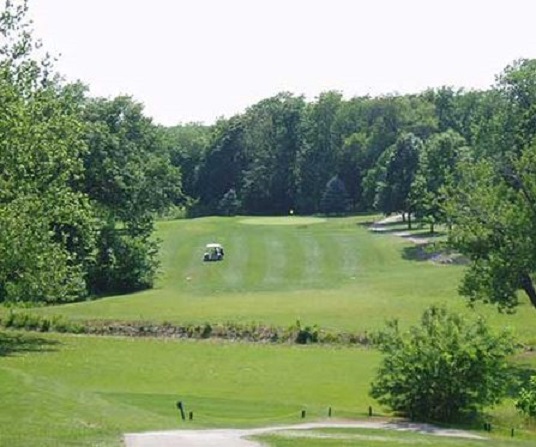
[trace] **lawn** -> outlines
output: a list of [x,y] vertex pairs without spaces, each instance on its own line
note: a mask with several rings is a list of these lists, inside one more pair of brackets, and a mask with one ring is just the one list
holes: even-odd
[[[0,335],[11,348],[0,360],[0,394],[3,400],[0,415],[0,446],[119,445],[121,433],[148,430],[186,428],[205,426],[245,426],[297,422],[301,421],[301,411],[305,409],[307,418],[326,417],[330,405],[334,416],[363,417],[374,403],[367,395],[369,380],[379,360],[378,352],[340,347],[322,348],[313,346],[261,345],[204,341],[184,342],[166,340],[22,334],[9,332]],[[175,403],[183,400],[187,413],[193,411],[194,421],[181,422]]]
[[[195,427],[231,427],[300,422],[301,410],[306,410],[308,420],[326,417],[329,406],[335,417],[366,418],[370,405],[376,413],[385,413],[368,395],[368,389],[381,356],[376,351],[342,346],[295,346],[284,344],[249,344],[240,342],[163,340],[19,333],[0,331],[0,428],[0,446],[119,446],[122,432]],[[102,298],[94,301],[31,310],[43,314],[58,314],[74,320],[138,320],[184,324],[197,323],[253,322],[288,327],[297,321],[336,331],[370,332],[382,326],[387,318],[398,318],[403,326],[415,323],[427,305],[441,303],[463,312],[484,314],[495,327],[511,326],[522,341],[535,343],[534,311],[524,299],[516,315],[500,315],[491,307],[480,306],[471,311],[456,292],[464,266],[435,264],[422,259],[414,244],[391,233],[375,234],[368,230],[372,216],[322,219],[292,216],[272,218],[264,217],[206,218],[158,223],[158,236],[162,241],[162,271],[155,289],[135,294]],[[295,446],[366,445],[358,432],[337,440],[269,437],[274,446]],[[503,434],[522,423],[510,401],[492,411],[491,416]],[[224,262],[202,263],[204,246],[211,241],[224,244],[226,254]],[[479,441],[442,440],[440,445],[433,439],[431,445],[479,446]],[[193,411],[193,421],[180,421],[176,401],[182,400],[188,412]],[[523,438],[511,440],[499,437],[493,445],[525,447]],[[536,369],[536,360],[530,352],[516,359],[527,368]],[[392,444],[428,443],[410,436],[397,435]],[[367,440],[372,445],[391,445],[391,441]]]
[[[375,351],[357,348],[238,343],[210,341],[187,341],[0,332],[0,346],[4,347],[0,361],[0,394],[3,400],[0,415],[0,445],[14,447],[91,446],[118,447],[123,433],[184,428],[264,426],[302,422],[301,411],[306,410],[306,421],[326,418],[330,406],[333,418],[367,418],[369,405],[373,407],[375,417],[387,414],[368,396],[369,385],[381,356]],[[521,420],[513,415],[513,405],[509,402],[495,411],[493,440],[502,439],[500,446],[529,446],[520,440],[535,438],[520,427]],[[303,446],[356,445],[363,440],[351,436],[340,443],[323,439],[282,438],[278,436],[269,436],[273,446]],[[421,443],[444,446],[476,446],[477,442],[441,440],[426,437]],[[175,404],[181,400],[187,413],[193,412],[193,421],[182,421]],[[525,355],[519,362],[536,368],[536,357]],[[506,437],[511,427],[516,427],[517,434],[513,444]],[[400,433],[400,443],[410,445],[413,438]],[[381,441],[379,445],[392,445]],[[374,431],[367,436],[377,436]]]
[[[207,218],[159,222],[158,235],[162,242],[162,273],[155,289],[131,295],[109,297],[95,301],[37,310],[49,314],[61,314],[73,319],[99,319],[167,321],[177,323],[223,323],[232,321],[261,323],[287,327],[299,320],[306,325],[316,324],[325,329],[365,332],[381,327],[387,318],[397,317],[404,326],[415,322],[424,308],[433,303],[442,303],[461,311],[469,311],[464,300],[457,295],[457,289],[463,270],[462,266],[440,265],[418,259],[413,243],[391,234],[374,234],[367,229],[373,218],[369,216],[326,219],[304,218],[290,216],[270,218],[265,217]],[[522,305],[516,315],[500,315],[492,307],[478,307],[477,311],[484,314],[498,327],[510,326],[521,329],[519,335],[525,340],[536,340],[536,326],[531,323],[535,312],[522,296]],[[225,261],[216,263],[202,263],[202,256],[205,244],[214,241],[222,243],[226,250]]]

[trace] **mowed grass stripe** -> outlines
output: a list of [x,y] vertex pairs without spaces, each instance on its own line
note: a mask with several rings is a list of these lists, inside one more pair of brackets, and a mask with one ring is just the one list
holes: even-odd
[[340,279],[345,275],[341,275],[341,271],[344,261],[342,258],[341,246],[337,240],[337,232],[332,232],[324,231],[317,234],[317,238],[321,253],[320,254],[320,270],[319,279],[322,283],[322,287],[330,287],[340,285]]
[[340,254],[340,262],[341,274],[343,278],[353,279],[357,276],[358,270],[360,248],[354,233],[342,232],[338,234],[334,234],[334,242],[338,245],[338,249]]
[[286,277],[285,270],[287,266],[287,252],[285,248],[287,244],[284,236],[286,232],[282,231],[274,232],[269,230],[264,233],[263,241],[264,241],[266,260],[265,258],[266,267],[263,280],[262,281],[262,286],[266,289],[278,288],[284,278]]
[[321,278],[322,274],[323,252],[318,241],[316,236],[311,232],[307,230],[301,230],[300,233],[299,243],[301,250],[304,254],[303,259],[303,276],[301,282],[302,286],[306,288],[313,288],[321,286],[322,282]]
[[289,288],[295,290],[302,288],[304,283],[307,281],[306,274],[306,265],[307,253],[302,244],[301,241],[305,236],[301,230],[294,226],[284,229],[282,240],[284,245],[282,248],[282,252],[285,256],[286,261],[286,267],[282,273],[281,282],[288,284]]
[[233,232],[226,241],[224,248],[225,254],[221,267],[223,271],[223,278],[226,290],[239,292],[245,290],[245,278],[248,274],[248,266],[250,262],[251,251],[249,245],[250,239],[246,233],[242,232]]
[[231,256],[244,257],[244,262],[243,285],[245,291],[257,291],[261,289],[262,281],[265,275],[266,249],[263,238],[262,227],[253,225],[252,226],[239,224],[238,231],[244,238],[244,243],[241,247],[237,247],[238,252],[229,254]]

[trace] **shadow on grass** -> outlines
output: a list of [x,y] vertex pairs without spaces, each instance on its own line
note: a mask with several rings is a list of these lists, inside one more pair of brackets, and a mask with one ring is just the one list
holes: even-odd
[[57,350],[56,346],[60,344],[58,341],[45,339],[40,337],[26,334],[15,334],[3,332],[0,332],[0,357],[21,353],[34,352],[52,352]]

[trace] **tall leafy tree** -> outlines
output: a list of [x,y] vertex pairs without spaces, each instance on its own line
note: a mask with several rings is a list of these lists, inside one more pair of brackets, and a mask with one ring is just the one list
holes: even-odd
[[88,150],[84,157],[85,179],[83,190],[93,202],[101,220],[101,227],[98,240],[97,262],[89,275],[92,290],[96,293],[126,292],[152,287],[158,266],[156,241],[152,238],[154,215],[164,210],[180,196],[180,171],[170,163],[169,156],[160,134],[149,118],[144,116],[142,106],[128,97],[118,97],[114,99],[91,99],[85,104],[84,117],[88,126],[86,137]]
[[212,127],[197,123],[190,123],[171,127],[160,127],[159,130],[163,135],[164,140],[170,154],[170,161],[172,165],[180,169],[182,191],[185,198],[194,199],[197,194],[196,188],[199,176],[199,170],[202,164],[209,146],[212,132]]
[[506,100],[507,108],[502,120],[503,128],[503,133],[507,139],[504,140],[507,148],[513,150],[518,153],[525,147],[533,141],[536,134],[536,59],[520,59],[505,68],[503,72],[499,77],[499,81],[497,88],[501,94]]
[[308,106],[304,115],[304,140],[299,149],[296,165],[298,180],[297,207],[300,212],[311,213],[319,210],[325,184],[337,169],[338,152],[342,145],[341,137],[335,127],[338,111],[342,104],[342,95],[338,92],[330,91],[321,94],[316,101]]
[[536,271],[536,248],[534,223],[536,219],[536,144],[532,122],[536,101],[536,64],[529,60],[521,60],[506,68],[492,96],[496,105],[500,105],[488,122],[494,123],[487,129],[492,136],[487,140],[494,144],[492,148],[478,153],[480,162],[465,165],[461,182],[448,204],[448,212],[454,224],[450,236],[450,243],[470,260],[460,291],[472,301],[481,300],[495,304],[501,309],[509,311],[515,309],[519,302],[518,290],[522,290],[536,308],[536,291],[532,277]]
[[424,143],[418,170],[413,185],[413,195],[417,203],[416,212],[430,224],[432,234],[434,230],[434,224],[446,221],[444,206],[450,189],[458,183],[457,169],[458,165],[468,151],[465,145],[465,139],[451,129],[445,132],[433,135]]
[[93,213],[86,196],[77,190],[83,171],[81,158],[85,151],[83,136],[84,125],[80,118],[79,89],[75,86],[62,87],[51,73],[50,58],[36,56],[37,45],[33,39],[27,16],[27,2],[6,2],[4,10],[0,16],[0,33],[3,38],[0,48],[0,106],[3,112],[0,116],[0,229],[0,301],[62,302],[75,300],[87,294],[85,275],[88,267],[92,262],[95,234]]
[[448,211],[453,223],[450,239],[451,245],[465,255],[470,261],[460,291],[472,301],[480,300],[495,304],[501,309],[509,311],[514,309],[519,303],[518,290],[523,290],[536,308],[536,290],[532,279],[536,269],[536,175],[536,146],[533,145],[524,152],[522,157],[502,172],[498,172],[494,163],[488,159],[476,164],[466,164],[463,168],[462,181],[448,204]]
[[356,132],[345,138],[342,146],[337,164],[337,171],[341,179],[344,183],[346,187],[351,205],[353,209],[365,209],[362,198],[363,190],[363,179],[367,171],[367,147],[366,149],[367,141],[364,132]]
[[200,163],[194,189],[194,198],[199,199],[199,203],[193,208],[193,213],[208,214],[218,212],[218,203],[227,192],[233,188],[236,192],[241,187],[243,175],[246,168],[245,160],[244,135],[244,126],[242,117],[236,116],[228,120],[219,120],[214,127],[203,158]]
[[254,213],[267,213],[286,214],[288,210],[294,208],[296,193],[296,159],[298,151],[302,143],[302,117],[305,103],[302,97],[296,97],[288,93],[281,93],[273,97],[262,101],[248,109],[244,118],[244,146],[246,163],[241,190],[242,203],[246,211]]
[[377,176],[378,182],[376,186],[376,208],[386,214],[390,214],[396,212],[407,213],[409,225],[411,229],[411,214],[414,210],[414,200],[411,194],[411,190],[417,171],[423,143],[419,138],[412,134],[403,134],[397,139],[396,143],[387,150],[382,156],[379,163]]
[[111,100],[99,98],[88,100],[84,110],[84,119],[88,123],[87,142],[89,150],[84,158],[85,176],[85,192],[103,208],[115,218],[125,222],[135,222],[138,217],[142,218],[149,213],[162,211],[177,199],[180,195],[181,178],[179,169],[172,166],[163,141],[155,126],[143,113],[143,106],[128,97],[118,97]]

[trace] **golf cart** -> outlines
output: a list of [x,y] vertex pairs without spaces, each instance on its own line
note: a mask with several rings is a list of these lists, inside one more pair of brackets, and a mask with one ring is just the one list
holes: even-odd
[[217,243],[208,243],[205,248],[205,252],[203,257],[203,261],[207,262],[208,261],[219,261],[223,260],[224,255],[224,251],[222,245]]

